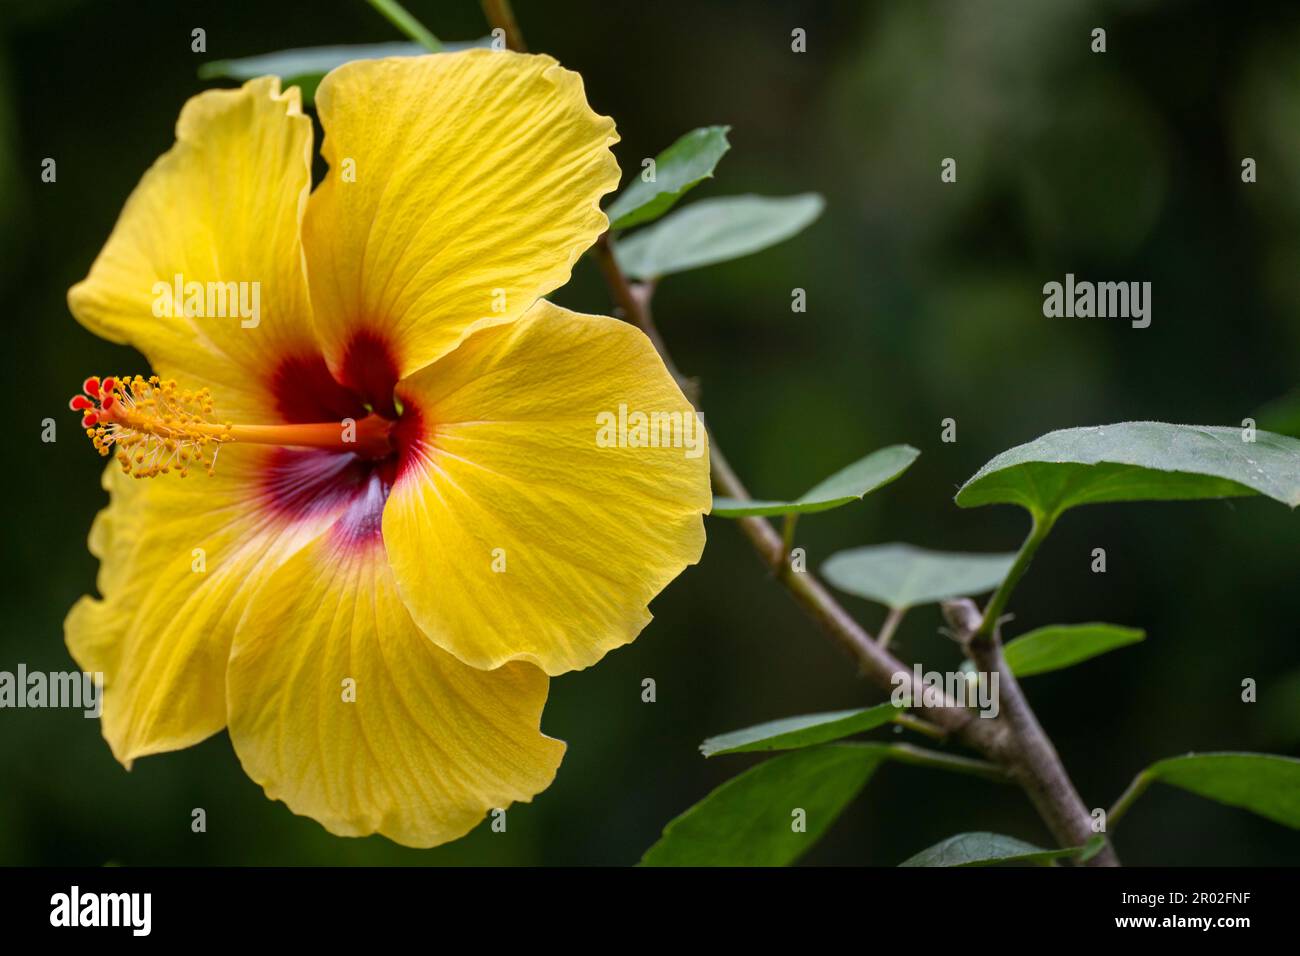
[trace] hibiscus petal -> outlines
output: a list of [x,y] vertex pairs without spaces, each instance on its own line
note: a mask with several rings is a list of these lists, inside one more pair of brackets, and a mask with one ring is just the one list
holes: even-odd
[[[645,605],[703,551],[703,517],[711,502],[707,446],[702,426],[646,337],[633,327],[609,318],[573,314],[543,301],[516,323],[477,330],[452,353],[398,385],[398,395],[417,415],[423,431],[408,455],[383,512],[383,534],[401,593],[415,621],[436,643],[474,667],[493,668],[515,659],[531,661],[551,675],[591,665],[610,649],[630,642],[651,618]],[[656,441],[661,447],[602,447],[600,428],[605,416],[618,417],[621,405],[628,414],[677,414],[679,443]]]
[[[190,387],[211,386],[221,414],[251,412],[264,421],[274,362],[287,353],[311,350],[312,329],[301,250],[300,226],[310,185],[311,121],[302,114],[297,87],[281,93],[277,77],[263,77],[234,90],[209,90],[188,100],[177,123],[175,145],[154,164],[131,195],[109,239],[86,279],[69,291],[69,306],[79,321],[100,336],[139,348],[159,373],[176,377]],[[203,315],[185,315],[186,284],[200,283]],[[155,315],[156,301],[176,309],[175,316]],[[182,301],[175,301],[176,276],[181,276]]]
[[310,199],[304,233],[313,304],[329,358],[341,381],[349,378],[347,354],[358,340],[385,344],[401,377],[447,353],[475,322],[502,323],[521,316],[537,298],[567,282],[574,261],[608,225],[598,200],[617,186],[619,170],[609,148],[617,139],[613,122],[589,109],[580,77],[548,57],[484,50],[351,62],[329,73],[315,97],[326,134],[322,150],[331,170]]
[[313,817],[336,835],[359,836],[378,832],[406,846],[429,847],[457,838],[472,829],[490,809],[528,800],[551,783],[565,746],[538,731],[549,679],[534,667],[519,662],[490,672],[469,668],[433,645],[415,626],[399,598],[379,540],[359,545],[330,533],[312,543],[270,577],[248,611],[233,648],[228,677],[231,739],[248,775],[296,813]]
[[233,632],[260,578],[335,520],[343,504],[300,516],[292,523],[278,519],[255,499],[270,451],[231,446],[222,449],[219,468],[213,477],[132,479],[111,463],[103,480],[112,500],[91,526],[90,549],[101,561],[98,585],[103,598],[82,597],[65,620],[65,636],[70,651],[82,670],[105,674],[102,731],[118,760],[129,767],[136,757],[187,747],[222,729],[226,725],[225,672]]

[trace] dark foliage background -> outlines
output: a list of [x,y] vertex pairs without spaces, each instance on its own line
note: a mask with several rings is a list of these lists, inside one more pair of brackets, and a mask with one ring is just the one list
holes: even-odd
[[[796,493],[869,449],[905,440],[925,453],[906,478],[864,504],[804,520],[800,531],[814,567],[840,547],[897,540],[952,550],[1011,550],[1026,528],[1017,510],[958,511],[952,492],[991,455],[1054,428],[1141,418],[1234,425],[1295,385],[1300,367],[1300,10],[1289,4],[1027,2],[734,3],[668,0],[645,3],[519,0],[516,10],[531,45],[583,73],[593,105],[618,120],[625,170],[696,125],[731,123],[734,150],[697,194],[823,192],[829,211],[802,237],[752,258],[672,278],[659,291],[657,313],[683,369],[702,378],[708,418],[753,489],[768,496]],[[748,764],[743,756],[704,761],[695,751],[703,736],[779,716],[859,705],[881,699],[769,581],[729,522],[712,520],[707,555],[655,603],[656,619],[637,642],[590,670],[554,680],[543,729],[570,743],[557,783],[532,804],[511,810],[508,835],[481,829],[455,845],[417,853],[381,839],[341,840],[265,798],[241,771],[225,736],[121,770],[91,721],[63,711],[0,711],[0,863],[611,863],[633,863],[670,818]],[[172,143],[172,126],[202,61],[310,45],[398,39],[361,0],[305,2],[6,0],[0,8],[0,266],[7,413],[1,668],[68,669],[61,617],[95,579],[84,536],[102,500],[98,459],[77,435],[64,403],[85,373],[141,364],[75,325],[64,292],[85,273],[139,176]],[[1295,754],[1300,743],[1300,517],[1265,501],[1083,508],[1065,518],[1015,599],[1013,634],[1046,623],[1104,620],[1147,628],[1147,643],[1030,683],[1030,694],[1090,806],[1108,805],[1142,765],[1190,749],[1254,749]],[[887,766],[807,861],[891,864],[956,831],[982,829],[1048,839],[1019,792],[916,768]],[[1118,851],[1131,864],[1274,864],[1300,861],[1300,834],[1160,786],[1140,802],[1118,835]],[[1040,288],[1065,275],[1154,283],[1154,323],[1143,332],[1114,321],[1043,318]],[[410,9],[446,40],[487,32],[476,3],[411,0]],[[932,608],[905,622],[900,651],[941,668],[957,664]],[[591,312],[609,309],[594,268],[584,261],[560,301]],[[939,184],[942,157],[959,159],[958,185]],[[41,444],[40,419],[58,418],[62,440]],[[1092,27],[1106,27],[1110,53],[1088,52]],[[1259,160],[1259,183],[1241,184],[1241,157]],[[1089,573],[1091,548],[1107,548],[1109,573]],[[190,833],[190,809],[207,808],[209,833]],[[790,313],[790,289],[808,289],[808,314]],[[940,419],[957,418],[959,442],[940,443]],[[208,55],[190,53],[192,27],[207,29]],[[1239,702],[1244,677],[1259,681],[1260,703]],[[789,52],[794,26],[808,30],[808,54]],[[40,183],[40,161],[58,159],[58,183]],[[880,612],[850,598],[850,607],[874,629]],[[658,703],[640,702],[642,678],[657,679]]]

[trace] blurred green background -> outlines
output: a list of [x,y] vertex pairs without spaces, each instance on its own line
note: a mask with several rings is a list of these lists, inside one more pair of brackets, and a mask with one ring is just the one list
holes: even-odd
[[[704,407],[722,445],[757,494],[793,495],[872,448],[907,441],[925,453],[904,479],[860,505],[804,519],[799,532],[814,568],[838,548],[897,540],[951,550],[1012,550],[1026,528],[1016,509],[958,510],[954,489],[995,453],[1055,428],[1137,419],[1233,425],[1300,382],[1300,7],[1285,3],[977,1],[848,3],[605,2],[520,0],[515,8],[530,44],[582,73],[594,108],[617,119],[625,171],[696,125],[730,123],[733,150],[696,194],[823,192],[829,209],[803,236],[751,258],[671,278],[659,290],[656,313],[681,367],[703,381]],[[882,700],[765,575],[732,524],[711,518],[706,556],[660,597],[642,637],[589,670],[554,680],[542,728],[570,745],[554,787],[510,813],[506,835],[481,828],[455,845],[415,852],[379,839],[341,840],[268,799],[242,772],[224,733],[186,752],[146,758],[129,774],[113,761],[95,723],[69,711],[0,711],[0,864],[93,864],[625,864],[635,862],[669,819],[750,763],[747,757],[700,758],[695,747],[705,736],[777,717]],[[172,143],[172,126],[203,61],[302,46],[401,39],[361,0],[306,2],[4,0],[0,10],[0,285],[10,397],[0,669],[69,669],[60,621],[95,578],[84,535],[101,505],[100,465],[64,405],[85,373],[143,365],[78,327],[65,308],[65,289],[84,275],[140,175]],[[1027,684],[1088,806],[1108,806],[1140,767],[1188,749],[1250,749],[1295,754],[1300,746],[1300,517],[1267,500],[1115,506],[1075,510],[1061,524],[1013,601],[1012,635],[1046,623],[1103,620],[1146,628],[1148,642]],[[1049,839],[1020,792],[920,768],[884,767],[807,862],[891,864],[959,830],[996,830],[1043,843]],[[1160,786],[1141,800],[1117,836],[1129,864],[1271,864],[1300,862],[1300,833]],[[1093,279],[1152,281],[1153,325],[1142,332],[1116,321],[1043,318],[1041,286],[1070,272]],[[900,654],[946,670],[958,661],[932,607],[912,613],[898,641]],[[445,40],[481,37],[487,28],[473,0],[410,0],[409,8]],[[558,300],[585,311],[609,311],[595,268],[585,261]],[[958,158],[958,184],[940,184],[939,162]],[[1092,27],[1107,28],[1109,53],[1089,52]],[[847,604],[873,629],[880,611],[850,598]],[[1107,548],[1109,573],[1089,572],[1092,548]],[[808,290],[808,313],[790,313],[791,288]],[[1260,703],[1240,703],[1240,682],[1258,680]],[[190,52],[190,29],[207,29],[207,55]],[[208,833],[190,832],[191,808],[207,808]],[[59,420],[60,441],[40,443],[43,418]],[[792,28],[808,30],[808,53],[790,53]],[[1258,160],[1258,183],[1240,182],[1243,156]],[[943,418],[957,419],[958,443],[939,442]],[[43,158],[57,158],[58,183],[40,182]],[[658,702],[641,702],[642,678],[657,680]]]

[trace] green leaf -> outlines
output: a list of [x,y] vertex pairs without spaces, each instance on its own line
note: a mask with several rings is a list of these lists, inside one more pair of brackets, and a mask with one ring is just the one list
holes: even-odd
[[1142,641],[1145,636],[1143,630],[1098,623],[1048,626],[1027,633],[1007,643],[1004,649],[1006,661],[1014,676],[1025,677],[1065,668],[1112,650]]
[[1013,553],[970,554],[927,551],[907,544],[893,543],[846,550],[832,555],[822,567],[822,574],[838,589],[885,605],[896,610],[904,610],[914,606],[984,593],[993,589],[1004,579],[1017,556]]
[[[867,781],[883,758],[880,748],[850,744],[835,744],[799,750],[765,761],[725,783],[667,825],[660,840],[646,851],[641,866],[781,866],[790,864],[815,844]],[[794,830],[795,810],[804,810],[805,833]]]
[[427,52],[420,44],[402,41],[360,45],[342,45],[289,49],[262,55],[206,62],[199,67],[198,76],[204,79],[224,78],[238,80],[245,80],[269,74],[280,76],[287,83],[302,77],[319,78],[336,67],[350,61],[398,56],[413,56]]
[[1230,427],[1194,426],[1147,422],[1129,422],[1101,427],[1075,428],[1053,432],[996,456],[960,489],[955,500],[962,507],[999,503],[1021,504],[1037,517],[1054,518],[1069,507],[1100,502],[1159,500],[1184,500],[1264,494],[1293,508],[1300,504],[1300,440],[1259,431],[1254,442],[1243,441],[1243,430]]
[[711,126],[696,129],[684,135],[655,158],[655,182],[646,182],[639,175],[619,194],[606,211],[612,229],[621,229],[657,219],[670,209],[684,194],[706,178],[711,178],[718,161],[731,148],[727,138],[728,126]]
[[1048,850],[1015,838],[990,832],[970,832],[952,836],[918,853],[899,865],[903,867],[968,867],[1018,863],[1023,864],[1042,865],[1080,853],[1086,847]]
[[715,496],[711,512],[714,516],[725,517],[766,516],[785,514],[804,514],[824,511],[858,500],[894,480],[912,464],[921,453],[908,445],[895,445],[878,450],[832,475],[793,501],[757,500],[744,500]]
[[1288,827],[1300,829],[1300,759],[1256,753],[1225,752],[1219,753],[1193,754],[1161,760],[1142,772],[1146,780],[1166,783],[1218,802],[1248,810]]
[[826,743],[876,728],[892,721],[904,709],[887,702],[873,707],[797,716],[768,722],[709,738],[699,747],[705,757],[723,754],[757,751],[791,750]]
[[738,258],[760,251],[796,235],[814,221],[824,209],[824,199],[819,195],[811,193],[779,198],[750,195],[700,200],[617,242],[615,249],[616,258],[626,274],[636,279],[650,279]]
[[[359,45],[343,45],[290,49],[257,56],[206,62],[199,67],[198,76],[203,79],[228,79],[241,81],[265,75],[281,76],[284,86],[297,85],[301,87],[304,106],[312,103],[318,83],[326,73],[348,61],[427,54],[427,50],[421,44],[401,41]],[[449,51],[490,45],[490,37],[475,41],[443,44],[443,49]]]

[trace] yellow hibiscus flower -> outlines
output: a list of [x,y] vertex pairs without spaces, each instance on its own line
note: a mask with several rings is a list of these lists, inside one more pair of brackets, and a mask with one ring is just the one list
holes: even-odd
[[645,335],[619,320],[568,312],[540,298],[568,280],[574,262],[608,225],[598,200],[617,185],[614,124],[588,107],[580,78],[544,56],[481,50],[350,63],[328,74],[316,95],[329,173],[311,190],[312,128],[297,91],[270,77],[193,97],[180,112],[175,145],[144,175],[87,278],[69,291],[72,314],[95,334],[143,351],[157,376],[92,380],[74,403],[96,445],[116,458],[104,475],[110,502],[90,530],[102,598],[82,597],[66,619],[66,642],[81,668],[105,674],[102,730],[118,761],[189,746],[226,727],[245,770],[269,795],[341,835],[381,833],[405,845],[430,846],[464,835],[491,809],[529,799],[552,781],[565,747],[538,729],[550,676],[585,667],[634,638],[650,618],[646,603],[702,553],[709,459],[668,442],[599,442],[597,422],[621,408],[694,415]]

